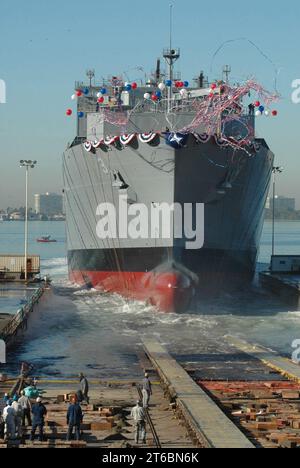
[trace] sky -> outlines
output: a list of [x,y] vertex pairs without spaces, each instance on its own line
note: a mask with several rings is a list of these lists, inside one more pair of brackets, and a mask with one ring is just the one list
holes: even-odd
[[[37,159],[38,165],[31,174],[30,194],[62,191],[62,154],[68,142],[75,138],[76,118],[66,118],[65,110],[74,105],[70,98],[74,91],[74,81],[84,79],[87,68],[95,68],[98,80],[109,75],[119,75],[126,71],[132,81],[142,78],[136,68],[141,66],[147,71],[154,70],[156,60],[169,42],[169,0],[140,0],[105,2],[90,0],[81,1],[75,0],[29,0],[12,0],[0,3],[0,79],[5,81],[7,89],[6,104],[0,104],[0,208],[24,205],[24,170],[19,168],[19,159]],[[286,168],[278,180],[278,194],[296,197],[300,209],[300,156],[299,145],[300,105],[292,102],[292,82],[300,77],[300,65],[298,51],[300,11],[300,1],[266,2],[254,0],[248,3],[235,0],[215,0],[210,4],[192,0],[181,2],[174,0],[174,45],[180,47],[182,56],[177,68],[182,74],[182,78],[190,81],[203,69],[211,80],[220,78],[223,65],[229,63],[232,68],[232,80],[241,82],[252,76],[273,92],[276,77],[281,99],[276,107],[279,113],[277,118],[260,118],[257,123],[257,136],[265,138],[276,156],[276,163]],[[230,40],[234,40],[225,45],[214,59],[214,54],[221,45]],[[249,44],[248,40],[254,42],[257,48]]]

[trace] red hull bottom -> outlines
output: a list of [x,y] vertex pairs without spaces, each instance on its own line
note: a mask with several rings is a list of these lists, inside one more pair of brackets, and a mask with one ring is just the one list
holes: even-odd
[[153,272],[149,273],[141,272],[117,272],[107,271],[103,272],[97,271],[70,271],[70,280],[81,285],[88,285],[94,288],[107,292],[116,293],[133,300],[143,301],[156,307],[161,311],[166,312],[182,312],[187,310],[194,292],[194,286],[191,280],[186,276],[180,272],[174,270],[169,272]]

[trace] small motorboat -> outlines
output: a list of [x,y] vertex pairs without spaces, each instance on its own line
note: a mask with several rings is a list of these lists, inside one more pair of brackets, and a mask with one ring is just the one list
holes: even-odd
[[37,242],[42,243],[54,243],[58,242],[56,240],[51,238],[51,236],[44,236],[42,237],[38,239],[37,238]]

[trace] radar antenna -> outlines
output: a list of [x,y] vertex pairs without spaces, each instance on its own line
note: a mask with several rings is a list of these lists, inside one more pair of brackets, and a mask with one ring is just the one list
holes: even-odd
[[88,77],[89,81],[90,89],[92,86],[92,80],[94,79],[95,75],[95,71],[94,69],[90,69],[86,71],[86,76]]

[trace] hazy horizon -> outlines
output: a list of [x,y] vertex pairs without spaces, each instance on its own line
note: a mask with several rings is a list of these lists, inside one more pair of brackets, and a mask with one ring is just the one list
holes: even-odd
[[[0,79],[5,81],[7,88],[7,103],[0,105],[0,151],[2,163],[0,191],[0,207],[17,206],[24,204],[24,170],[19,168],[19,159],[37,159],[38,165],[30,175],[31,201],[34,193],[56,192],[60,194],[63,187],[61,157],[67,143],[74,138],[76,126],[75,118],[66,118],[65,111],[74,105],[70,98],[74,91],[74,82],[85,78],[86,69],[95,67],[97,79],[114,74],[122,74],[132,81],[141,78],[145,75],[136,69],[142,66],[146,73],[155,69],[155,63],[163,48],[168,44],[169,0],[153,0],[149,9],[148,4],[135,0],[126,5],[118,0],[114,4],[114,15],[109,4],[100,4],[95,0],[89,0],[83,5],[79,0],[60,2],[32,1],[29,9],[26,2],[13,0],[1,6],[0,35],[2,46],[0,53]],[[283,100],[277,105],[279,113],[277,118],[262,118],[257,120],[257,136],[264,137],[276,156],[276,163],[285,167],[285,171],[278,179],[278,195],[295,197],[300,209],[300,186],[298,178],[300,166],[298,151],[298,127],[300,106],[292,103],[292,82],[300,77],[300,72],[296,52],[299,30],[300,4],[294,0],[286,2],[284,12],[281,5],[269,5],[256,0],[251,3],[251,9],[242,7],[238,0],[228,0],[226,4],[218,0],[214,4],[213,12],[195,0],[188,0],[184,5],[174,0],[174,45],[181,47],[182,57],[177,69],[182,72],[182,77],[190,81],[203,69],[211,80],[220,78],[223,64],[229,63],[232,68],[232,81],[241,82],[253,76],[267,88],[274,91],[274,77]],[[256,47],[245,40],[227,43],[213,61],[215,51],[225,42],[237,38],[246,38],[255,43]]]

